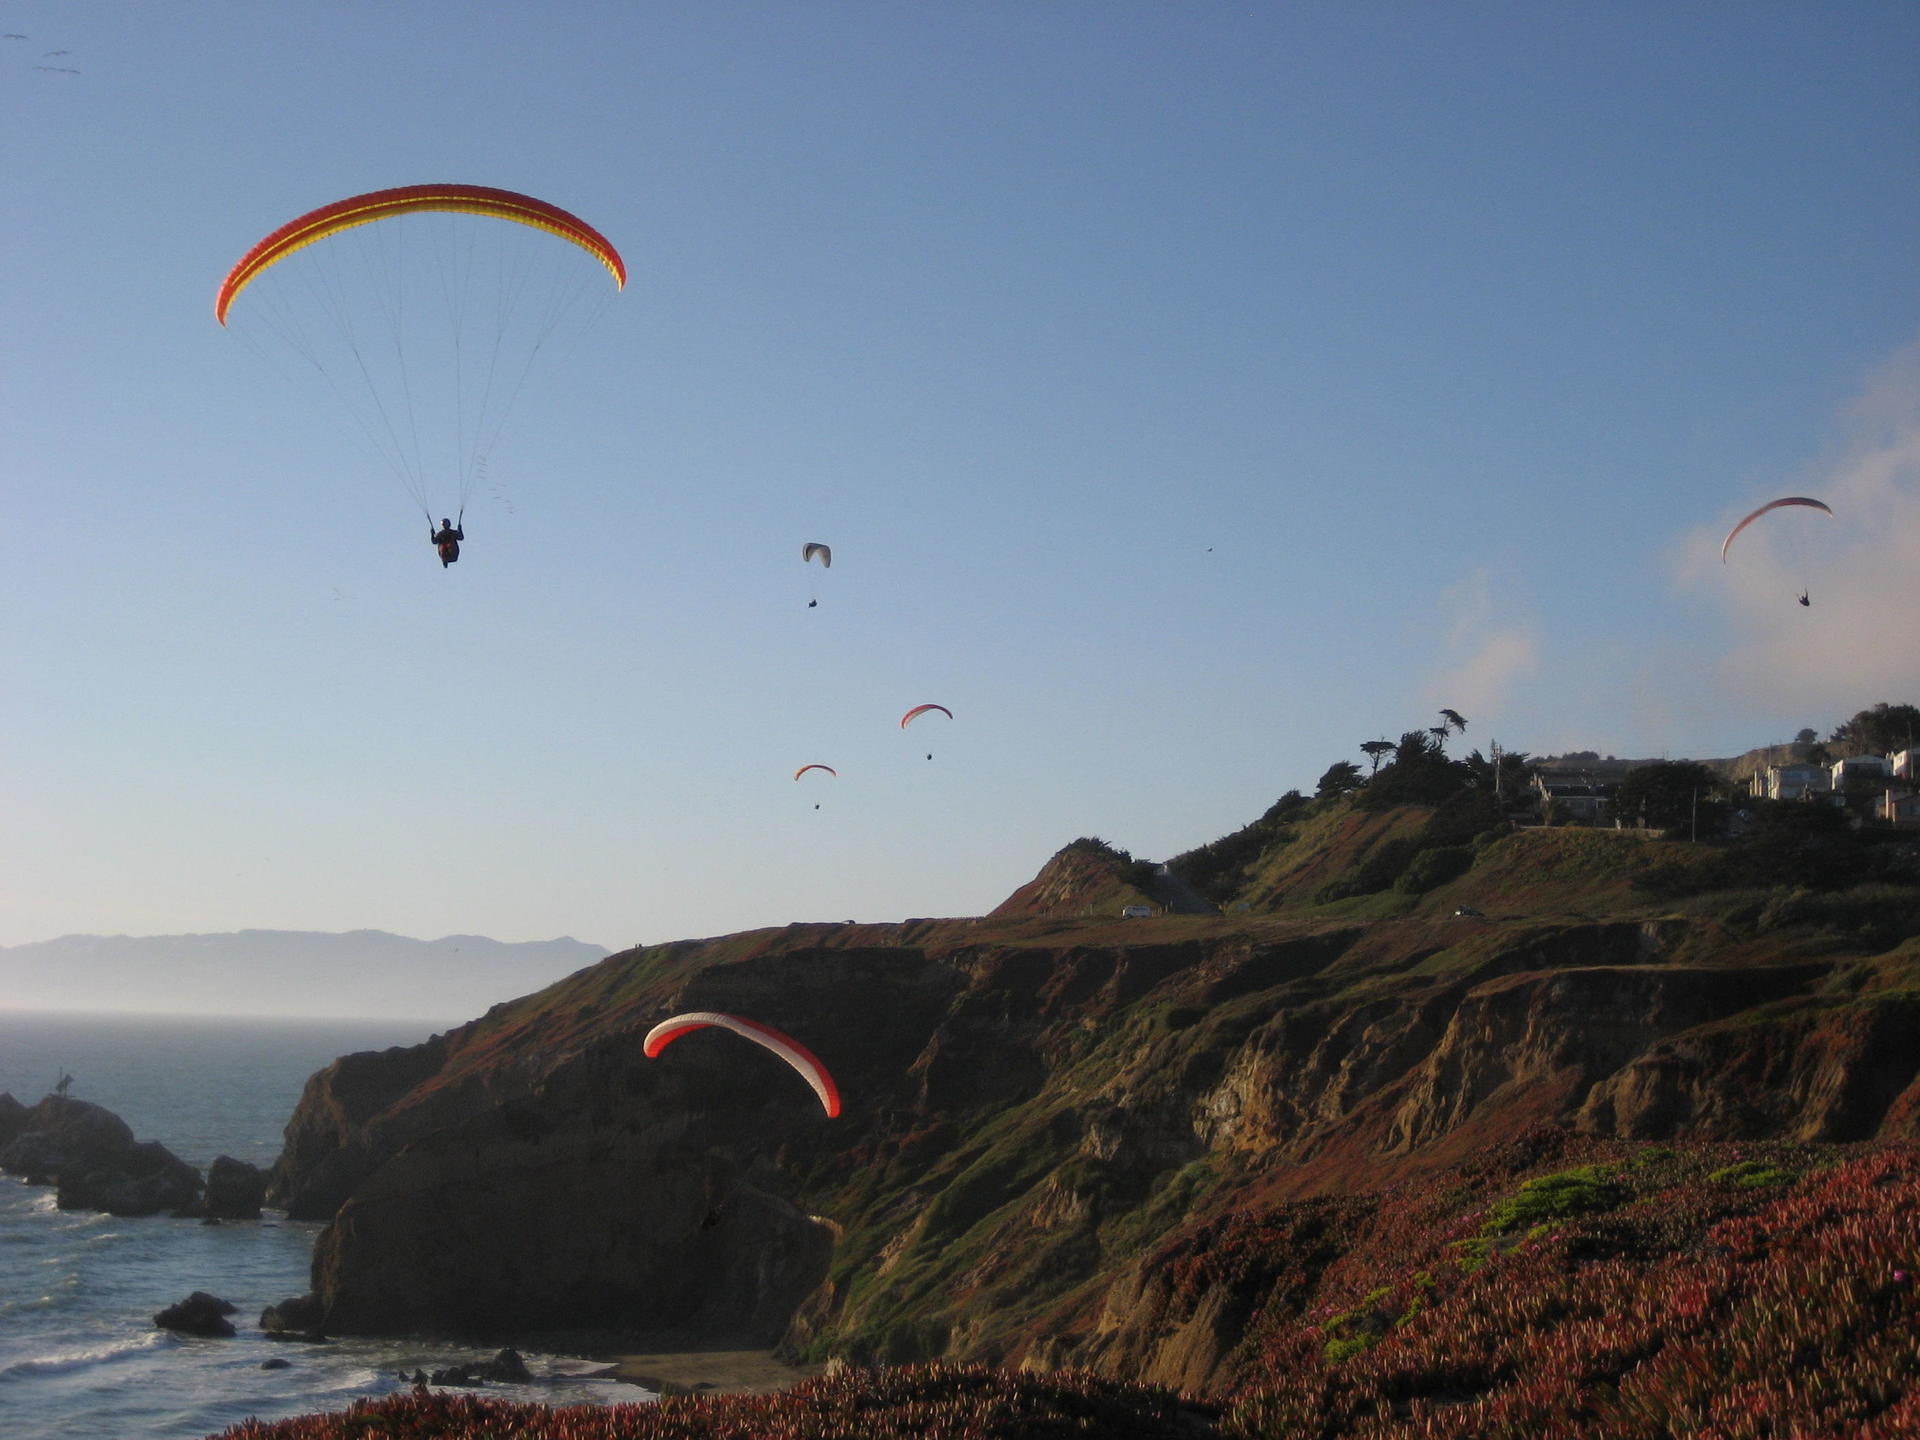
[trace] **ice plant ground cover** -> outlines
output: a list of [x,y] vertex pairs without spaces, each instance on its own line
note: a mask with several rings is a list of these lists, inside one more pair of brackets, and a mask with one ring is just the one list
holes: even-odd
[[[1913,1280],[1920,1263],[1920,1155],[1912,1146],[1743,1146],[1623,1147],[1573,1143],[1560,1158],[1581,1163],[1533,1176],[1489,1205],[1454,1211],[1441,1196],[1380,1196],[1366,1212],[1327,1217],[1350,1241],[1310,1287],[1314,1298],[1302,1308],[1283,1298],[1307,1287],[1281,1263],[1264,1289],[1274,1303],[1249,1326],[1250,1354],[1225,1427],[1235,1437],[1505,1437],[1657,1440],[1690,1435],[1726,1440],[1793,1435],[1804,1440],[1920,1436],[1920,1307]],[[1288,1216],[1234,1218],[1201,1263],[1255,1268],[1287,1253],[1256,1233]]]
[[1106,1440],[1170,1440],[1207,1432],[1206,1420],[1163,1390],[1120,1383],[1081,1373],[1018,1375],[976,1367],[929,1365],[870,1371],[850,1370],[802,1383],[786,1393],[758,1396],[670,1397],[653,1404],[551,1408],[424,1391],[358,1404],[345,1413],[302,1417],[273,1423],[248,1422],[225,1431],[218,1440],[359,1440],[423,1440],[427,1437],[502,1440],[896,1440],[987,1440],[991,1437],[1099,1436]]
[[1163,1322],[1180,1325],[1210,1297],[1250,1308],[1236,1386],[1210,1404],[1079,1372],[1047,1374],[937,1365],[843,1371],[774,1396],[672,1398],[657,1405],[562,1410],[431,1393],[394,1397],[346,1412],[234,1427],[218,1440],[341,1440],[366,1436],[524,1437],[528,1440],[866,1440],[1100,1435],[1122,1440],[1217,1433],[1243,1440],[1463,1440],[1467,1437],[1762,1440],[1883,1440],[1920,1435],[1920,1153],[1911,1145],[1718,1144],[1626,1145],[1539,1131],[1439,1175],[1374,1194],[1240,1209],[1166,1247]]

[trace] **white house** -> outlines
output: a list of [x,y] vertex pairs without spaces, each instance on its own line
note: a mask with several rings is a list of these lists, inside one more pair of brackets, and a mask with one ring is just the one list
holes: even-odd
[[1805,762],[1797,762],[1785,765],[1769,766],[1754,773],[1750,784],[1754,798],[1789,801],[1824,795],[1832,789],[1833,777],[1829,767]]
[[1888,757],[1893,776],[1910,781],[1920,779],[1920,750],[1906,749],[1896,752]]
[[1894,776],[1891,761],[1886,757],[1875,755],[1863,755],[1841,759],[1831,766],[1831,789],[1837,792],[1845,792],[1884,788]]

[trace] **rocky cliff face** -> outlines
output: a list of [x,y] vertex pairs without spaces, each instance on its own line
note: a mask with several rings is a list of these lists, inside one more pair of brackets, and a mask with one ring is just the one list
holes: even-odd
[[[1513,835],[1465,879],[1378,919],[1328,912],[1118,920],[1039,914],[881,926],[802,926],[627,952],[415,1050],[348,1057],[313,1079],[291,1127],[277,1192],[295,1213],[330,1217],[313,1268],[329,1331],[430,1330],[491,1334],[603,1327],[693,1342],[771,1343],[865,1361],[933,1356],[1107,1368],[1200,1389],[1220,1382],[1241,1335],[1249,1300],[1229,1283],[1169,1300],[1168,1266],[1204,1250],[1223,1215],[1283,1214],[1298,1254],[1313,1254],[1384,1185],[1451,1164],[1534,1125],[1627,1139],[1777,1135],[1836,1140],[1920,1136],[1920,1049],[1911,1045],[1919,946],[1873,955],[1834,936],[1740,931],[1709,917],[1543,910],[1497,922],[1452,917],[1459,900],[1494,909],[1484,878],[1526,873],[1527,835]],[[653,1022],[685,1009],[727,1011],[777,1025],[811,1048],[837,1076],[846,1110],[827,1121],[806,1085],[769,1054],[720,1030],[693,1033],[650,1061],[639,1043]],[[1077,857],[1059,892],[1099,886]]]

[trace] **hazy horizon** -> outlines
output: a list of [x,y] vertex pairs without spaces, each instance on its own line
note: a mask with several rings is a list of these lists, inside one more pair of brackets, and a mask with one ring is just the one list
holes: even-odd
[[247,931],[148,937],[78,934],[0,948],[0,1010],[15,1013],[112,1013],[200,1018],[406,1020],[448,1027],[476,1018],[492,1005],[522,997],[606,957],[607,947],[563,938],[550,941],[506,943],[468,934],[426,941],[365,929],[345,932]]

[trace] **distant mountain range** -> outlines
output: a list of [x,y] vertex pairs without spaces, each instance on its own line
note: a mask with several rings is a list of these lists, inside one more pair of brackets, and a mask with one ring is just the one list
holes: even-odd
[[0,948],[0,1009],[212,1014],[301,1017],[383,1017],[457,1023],[471,1019],[495,1003],[524,996],[607,956],[607,948],[573,939],[511,943],[465,934],[424,941],[369,929],[342,933],[248,930],[232,933],[138,937],[81,935]]

